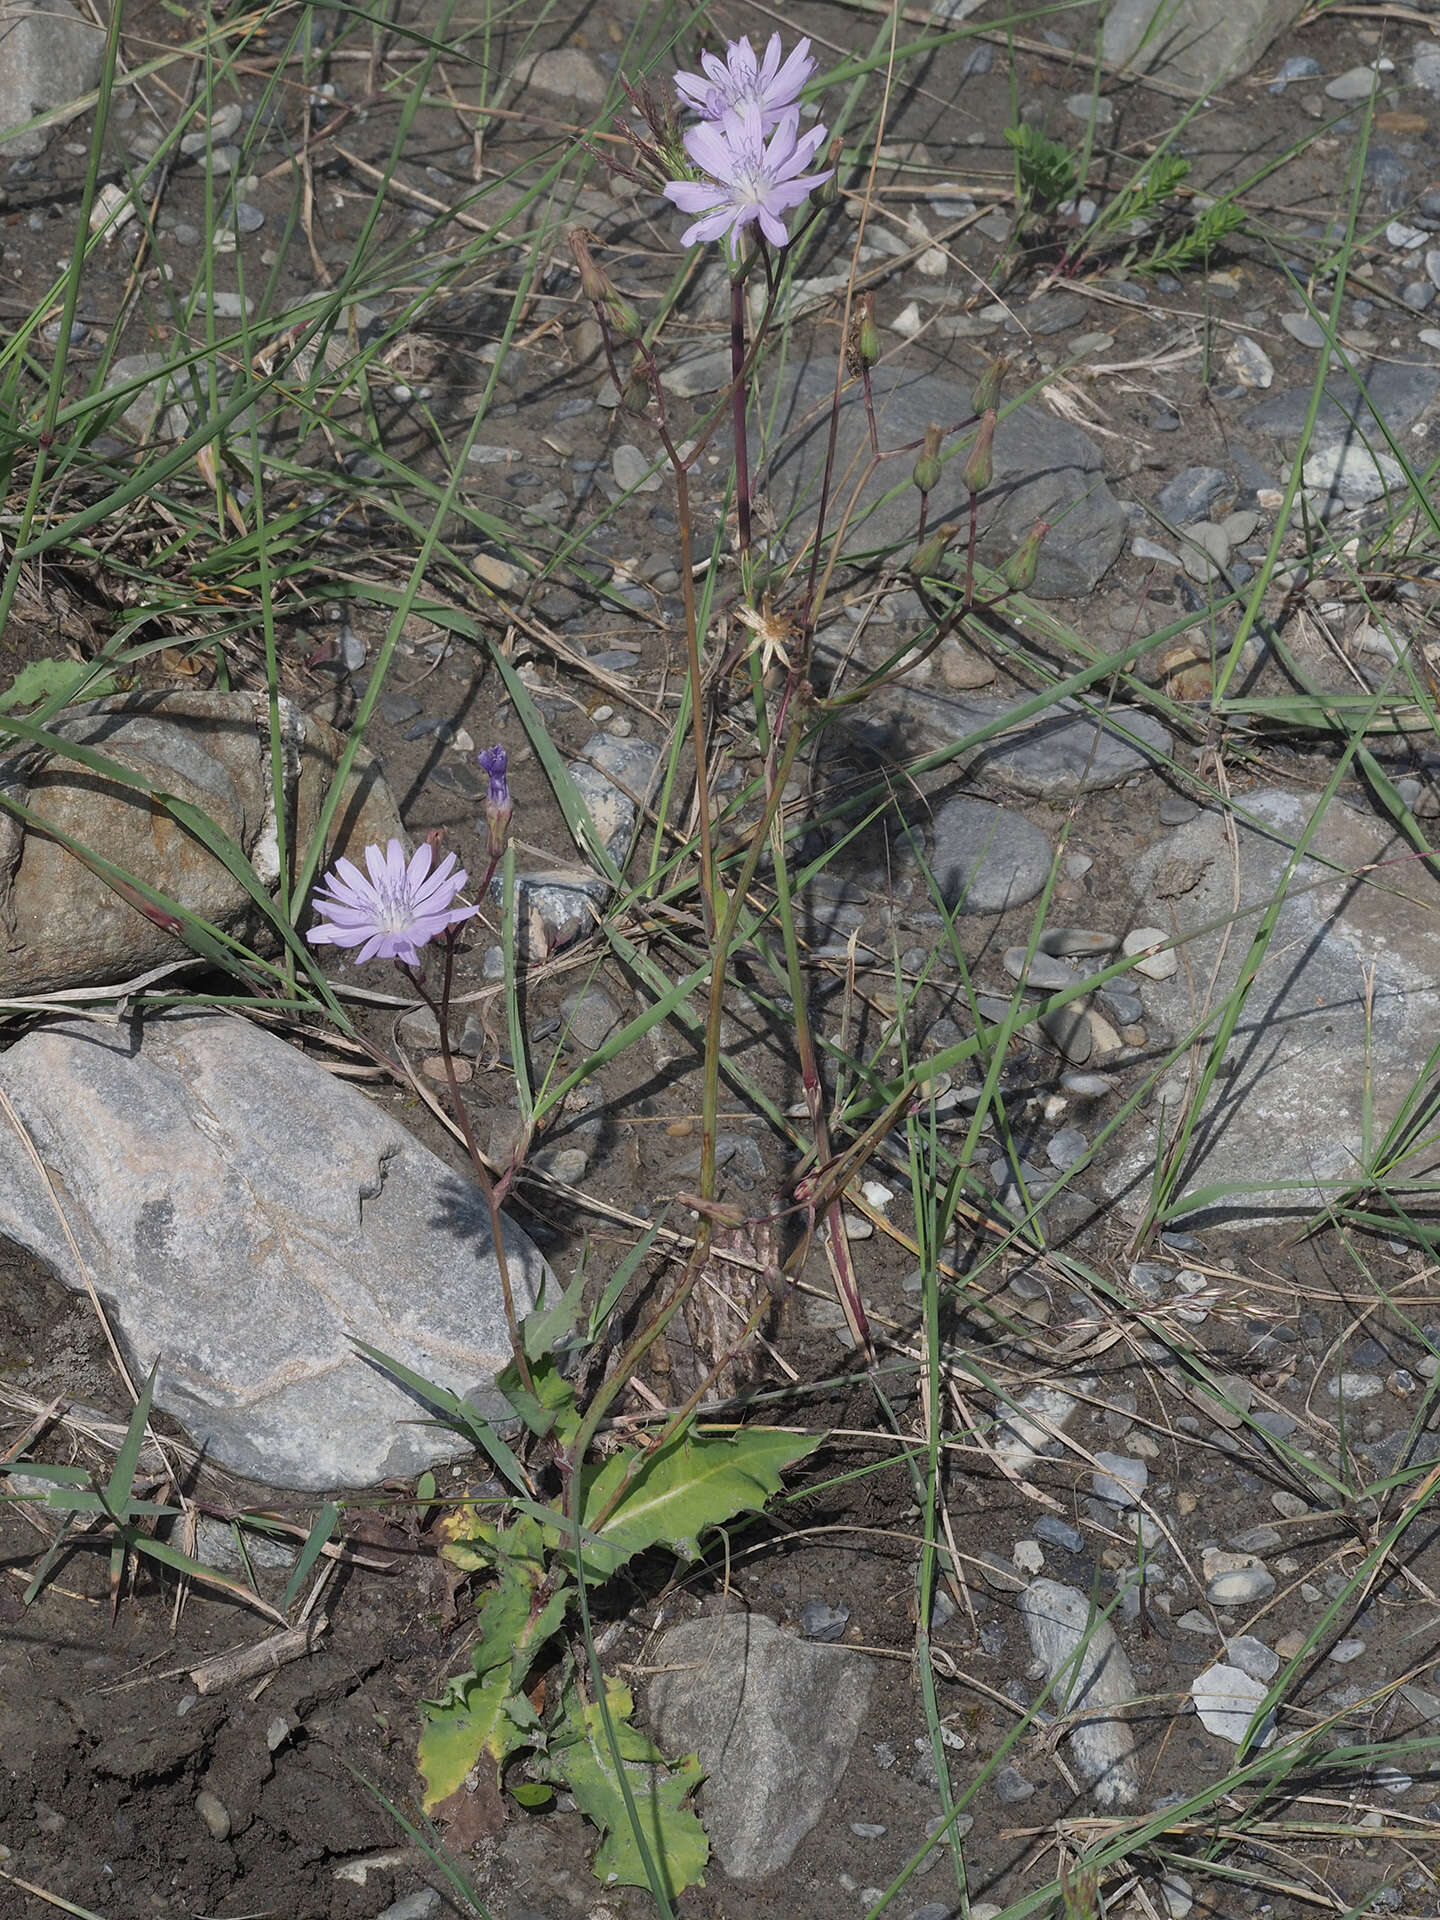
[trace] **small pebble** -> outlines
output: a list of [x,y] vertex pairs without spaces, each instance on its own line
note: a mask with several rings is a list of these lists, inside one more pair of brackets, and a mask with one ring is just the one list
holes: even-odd
[[837,1641],[842,1637],[850,1617],[850,1609],[842,1603],[835,1606],[814,1599],[801,1607],[800,1626],[803,1637],[818,1641]]
[[[1157,981],[1169,978],[1177,972],[1178,956],[1172,948],[1154,954],[1137,962],[1135,971]],[[1164,930],[1154,927],[1140,927],[1127,934],[1121,946],[1126,956],[1141,953],[1151,946],[1162,946],[1170,937]]]
[[231,1817],[226,1807],[216,1794],[203,1788],[196,1796],[195,1807],[213,1838],[218,1841],[227,1840],[231,1830]]
[[1297,313],[1286,313],[1280,316],[1281,324],[1289,334],[1303,346],[1317,349],[1325,344],[1326,336],[1324,330],[1313,316],[1307,312]]
[[1068,1554],[1074,1555],[1081,1552],[1084,1544],[1083,1537],[1077,1528],[1057,1516],[1046,1513],[1040,1516],[1034,1523],[1034,1531],[1038,1539]]
[[1138,1458],[1100,1451],[1095,1456],[1098,1470],[1091,1475],[1092,1488],[1097,1497],[1113,1506],[1127,1508],[1137,1506],[1148,1485],[1148,1466]]
[[1349,1638],[1340,1641],[1332,1648],[1328,1657],[1333,1664],[1345,1665],[1353,1662],[1366,1652],[1366,1641],[1356,1638]]
[[1087,1136],[1078,1128],[1070,1127],[1058,1131],[1047,1145],[1046,1154],[1051,1164],[1062,1172],[1067,1171],[1083,1159],[1090,1149]]

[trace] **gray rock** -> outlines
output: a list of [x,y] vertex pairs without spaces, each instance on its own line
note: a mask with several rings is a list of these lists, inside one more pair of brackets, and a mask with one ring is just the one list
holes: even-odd
[[1117,936],[1097,930],[1058,927],[1042,931],[1037,944],[1040,952],[1059,957],[1074,956],[1096,958],[1113,954],[1119,943]]
[[1063,1128],[1054,1135],[1047,1146],[1047,1157],[1053,1166],[1062,1171],[1067,1171],[1085,1157],[1089,1150],[1089,1142],[1086,1136],[1079,1128]]
[[1206,94],[1220,83],[1247,73],[1278,35],[1293,25],[1303,10],[1303,0],[1240,0],[1240,4],[1228,4],[1226,0],[1112,0],[1104,21],[1101,52],[1106,60],[1130,66]]
[[9,161],[39,155],[71,114],[62,115],[55,124],[21,133],[8,133],[41,114],[81,100],[98,82],[103,61],[104,35],[66,0],[42,0],[42,4],[26,5],[9,0],[0,7],[0,150]]
[[850,1618],[850,1609],[843,1604],[833,1606],[823,1601],[814,1600],[805,1603],[801,1610],[800,1619],[801,1632],[806,1639],[824,1642],[833,1642],[841,1639]]
[[1330,80],[1324,88],[1325,96],[1338,101],[1349,102],[1367,99],[1380,83],[1380,77],[1372,67],[1358,66],[1346,71]]
[[1247,1634],[1234,1637],[1227,1641],[1225,1651],[1229,1663],[1258,1681],[1268,1683],[1279,1670],[1280,1658],[1272,1649],[1254,1635]]
[[1276,71],[1276,77],[1266,90],[1272,94],[1282,94],[1289,83],[1297,79],[1317,78],[1324,72],[1320,62],[1311,56],[1291,56],[1284,60]]
[[1078,1402],[1061,1389],[1042,1385],[1029,1389],[1015,1406],[1001,1408],[1002,1423],[995,1436],[996,1452],[1013,1472],[1023,1473],[1045,1454],[1059,1451],[1062,1444],[1057,1438],[1074,1414]]
[[1053,992],[1075,985],[1079,977],[1075,971],[1060,960],[1038,951],[1029,957],[1024,947],[1006,948],[1001,962],[1012,978],[1023,981],[1038,991]]
[[1403,470],[1390,453],[1353,444],[1326,446],[1304,460],[1303,479],[1316,511],[1326,517],[1337,507],[1361,507],[1388,494],[1403,495],[1407,486]]
[[1070,1065],[1082,1066],[1088,1061],[1094,1049],[1094,1031],[1088,1015],[1078,1007],[1071,1005],[1043,1014],[1037,1024]]
[[1049,1578],[1034,1581],[1017,1602],[1035,1658],[1042,1663],[1049,1678],[1058,1682],[1051,1699],[1065,1713],[1086,1715],[1067,1737],[1071,1757],[1103,1808],[1114,1809],[1134,1804],[1139,1792],[1133,1735],[1124,1717],[1124,1708],[1137,1695],[1129,1662],[1108,1620],[1098,1620],[1086,1594]]
[[1233,484],[1223,470],[1213,467],[1197,466],[1187,468],[1172,478],[1160,491],[1156,499],[1156,506],[1165,519],[1178,527],[1186,527],[1206,518],[1217,501],[1228,492],[1233,492]]
[[1250,1567],[1238,1568],[1218,1573],[1207,1584],[1206,1599],[1217,1608],[1251,1604],[1267,1597],[1274,1592],[1276,1584],[1274,1577],[1263,1565],[1258,1564]]
[[[1088,594],[1120,554],[1128,531],[1123,511],[1105,483],[1102,454],[1086,434],[1038,409],[1023,404],[1002,417],[995,434],[993,483],[979,501],[980,558],[993,566],[1015,551],[1041,516],[1052,523],[1040,551],[1033,593],[1042,599]],[[798,538],[812,523],[828,437],[833,370],[813,364],[782,376],[775,405],[772,442],[777,450],[762,481],[782,522],[794,513],[790,531]],[[920,441],[932,421],[947,427],[971,415],[970,385],[882,365],[871,375],[882,448]],[[866,480],[845,543],[851,553],[913,545],[919,498],[909,480],[910,459],[886,462]],[[956,450],[931,501],[931,525],[968,518],[968,497],[960,483],[967,435],[959,434],[946,444]],[[868,457],[869,438],[859,388],[852,386],[840,402],[836,473],[844,473],[854,459]]]
[[[1041,714],[989,738],[958,756],[955,763],[970,779],[988,778],[1024,795],[1063,802],[1079,794],[1112,787],[1158,766],[1171,747],[1170,735],[1154,717],[1135,709],[1110,706],[1099,716],[1068,697]],[[886,688],[866,703],[859,731],[881,751],[898,746],[918,752],[950,747],[1004,720],[1019,704],[1010,695],[956,698],[898,684]]]
[[[0,1080],[66,1199],[66,1218],[134,1370],[160,1362],[155,1403],[178,1418],[215,1463],[269,1484],[309,1490],[369,1484],[469,1452],[468,1441],[426,1421],[419,1401],[354,1351],[361,1339],[494,1415],[502,1408],[491,1381],[510,1354],[486,1208],[477,1189],[422,1146],[386,1112],[275,1036],[236,1016],[170,1013],[112,1029],[70,1019],[30,1033],[4,1056]],[[0,1140],[0,1226],[74,1288],[85,1284],[47,1189],[13,1132]],[[508,1225],[505,1250],[522,1312],[535,1302],[549,1271],[524,1233]]]
[[609,87],[607,76],[592,55],[578,48],[562,48],[540,53],[521,65],[518,77],[521,88],[528,87],[558,99],[571,100],[586,107],[597,107],[604,103]]
[[[98,754],[144,783],[140,792],[82,767],[56,750],[23,748],[0,761],[0,786],[37,815],[37,828],[6,815],[0,821],[0,864],[11,932],[0,948],[0,995],[7,998],[123,979],[192,954],[194,948],[142,913],[64,845],[61,837],[92,850],[178,905],[267,953],[278,945],[273,929],[223,862],[148,797],[160,791],[203,810],[243,850],[264,887],[279,886],[267,702],[261,694],[183,691],[129,694],[66,708],[49,723],[48,731]],[[304,847],[316,829],[330,779],[344,746],[338,734],[282,697],[279,704],[290,844]],[[334,851],[360,860],[364,845],[405,835],[394,800],[371,756],[360,754],[336,817]]]
[[1440,49],[1431,44],[1422,44],[1415,49],[1410,71],[1411,83],[1433,94],[1440,94]]
[[932,870],[945,902],[967,914],[996,913],[1029,901],[1042,890],[1051,869],[1052,849],[1042,833],[1021,816],[991,803],[962,796],[946,801],[934,816]]
[[674,1753],[698,1752],[706,1777],[700,1796],[701,1813],[716,1859],[732,1880],[760,1880],[785,1867],[803,1838],[820,1822],[843,1775],[868,1710],[873,1676],[869,1658],[852,1650],[810,1643],[784,1631],[762,1614],[733,1615],[689,1621],[667,1632],[654,1650],[653,1665],[662,1669],[647,1686],[647,1710],[661,1749]]
[[661,373],[661,384],[666,392],[682,398],[692,398],[706,395],[728,386],[732,378],[731,356],[728,349],[718,349],[684,356],[667,365]]
[[1314,315],[1307,311],[1283,313],[1280,317],[1281,326],[1301,345],[1317,350],[1325,345],[1327,337],[1326,331]]
[[1033,1797],[1036,1790],[1034,1783],[1027,1779],[1015,1766],[1007,1764],[998,1769],[991,1783],[996,1797],[1005,1805],[1017,1804]]
[[[1333,444],[1385,445],[1377,421],[1377,415],[1398,439],[1418,420],[1440,389],[1440,369],[1429,359],[1423,362],[1373,362],[1359,370],[1369,403],[1348,374],[1340,373],[1328,380],[1306,456]],[[1289,450],[1298,442],[1310,404],[1311,389],[1304,387],[1270,393],[1245,415],[1245,424],[1278,440]]]
[[119,415],[119,421],[140,440],[150,437],[161,427],[162,415],[174,415],[163,422],[167,437],[181,437],[188,431],[196,405],[193,388],[185,372],[175,375],[173,359],[161,353],[147,352],[121,356],[112,362],[99,392],[108,393],[129,387],[140,380],[146,383],[129,399]]
[[[1191,1696],[1197,1713],[1207,1731],[1238,1746],[1267,1691],[1264,1684],[1238,1667],[1217,1662],[1195,1677],[1191,1686]],[[1270,1745],[1276,1736],[1273,1709],[1256,1744],[1263,1748]]]
[[[574,869],[517,873],[516,880],[518,952],[523,959],[543,958],[566,946],[599,924],[600,912],[611,891],[607,882],[590,870]],[[498,874],[490,887],[496,905],[503,904],[503,885]]]
[[662,484],[661,471],[651,471],[656,462],[631,443],[623,443],[615,447],[612,456],[612,471],[617,484],[625,491],[657,492]]
[[[1346,877],[1406,854],[1406,845],[1377,821],[1335,801],[1313,839],[1281,909],[1266,963],[1256,977],[1185,1167],[1181,1191],[1270,1181],[1272,1190],[1211,1199],[1187,1224],[1232,1224],[1307,1212],[1323,1202],[1317,1179],[1349,1179],[1363,1163],[1362,1120],[1366,1083],[1373,1091],[1373,1128],[1378,1139],[1423,1067],[1440,1014],[1440,933],[1427,909],[1401,891],[1382,890]],[[1186,942],[1188,969],[1146,987],[1147,1004],[1177,1032],[1194,1020],[1186,976],[1207,980],[1218,962],[1215,1004],[1233,991],[1260,911],[1272,902],[1313,803],[1281,789],[1262,789],[1245,798],[1251,826],[1237,818],[1240,906],[1256,910],[1240,922],[1222,958],[1221,923],[1233,913],[1231,853],[1218,817],[1204,813],[1145,852],[1135,866],[1134,881],[1142,902],[1163,863],[1174,860],[1202,877],[1187,892],[1167,902],[1182,936],[1209,925]],[[1112,1169],[1112,1191],[1147,1192],[1157,1144],[1148,1129],[1132,1136]],[[1419,1152],[1408,1172],[1422,1179],[1431,1160]],[[1368,1012],[1364,968],[1376,968]]]
[[605,990],[596,985],[570,992],[561,1002],[561,1011],[571,1047],[586,1054],[595,1053],[624,1022],[624,1015]]
[[568,770],[615,865],[623,864],[634,834],[638,806],[647,800],[660,752],[651,742],[637,737],[619,737],[601,731],[591,736],[576,759],[568,762]]
[[376,1920],[432,1920],[432,1916],[441,1914],[444,1904],[438,1891],[430,1887],[425,1887],[386,1906]]
[[1054,1515],[1043,1513],[1033,1522],[1033,1531],[1040,1540],[1072,1555],[1080,1553],[1084,1544],[1083,1537],[1078,1529]]
[[1113,1506],[1124,1509],[1137,1506],[1144,1495],[1148,1482],[1148,1466],[1140,1459],[1101,1451],[1094,1455],[1099,1470],[1091,1474],[1092,1487],[1098,1498]]

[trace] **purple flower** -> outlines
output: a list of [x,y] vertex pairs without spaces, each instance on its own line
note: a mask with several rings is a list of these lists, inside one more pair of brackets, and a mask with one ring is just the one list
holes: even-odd
[[807,176],[803,171],[827,138],[827,129],[820,124],[798,137],[798,114],[788,112],[766,141],[760,108],[752,102],[716,122],[704,121],[690,128],[683,137],[688,155],[709,178],[698,181],[671,181],[664,189],[665,196],[684,212],[701,216],[683,233],[684,246],[726,238],[732,260],[738,260],[743,229],[754,221],[770,244],[783,249],[790,235],[783,216],[805,200],[812,189],[831,177],[832,168]]
[[333,944],[347,948],[360,947],[357,964],[376,958],[392,958],[412,967],[418,964],[418,948],[478,911],[476,906],[454,907],[450,904],[467,883],[467,873],[456,866],[456,855],[448,853],[432,874],[432,846],[423,841],[407,864],[402,843],[392,837],[384,854],[375,844],[364,850],[369,879],[343,856],[326,876],[312,903],[323,918],[305,936],[313,944]]
[[510,804],[507,776],[508,755],[504,746],[498,745],[478,751],[477,760],[479,765],[489,778],[489,805],[494,806],[505,806]]
[[674,83],[682,102],[707,120],[718,121],[727,113],[753,104],[759,110],[764,130],[768,132],[793,108],[816,63],[809,53],[810,41],[804,37],[782,64],[779,32],[771,35],[762,60],[758,63],[748,37],[729,43],[723,59],[709,52],[700,55],[704,74],[677,72]]
[[508,755],[505,748],[498,744],[477,753],[477,762],[489,777],[489,788],[484,813],[488,836],[490,858],[497,862],[503,853],[513,809],[507,778]]

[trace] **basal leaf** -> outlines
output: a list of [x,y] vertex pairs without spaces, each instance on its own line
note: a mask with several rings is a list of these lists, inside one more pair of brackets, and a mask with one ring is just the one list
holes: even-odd
[[[814,1449],[821,1437],[756,1427],[744,1429],[732,1436],[682,1434],[646,1456],[631,1449],[613,1456],[588,1480],[583,1497],[582,1523],[593,1537],[584,1545],[583,1564],[589,1578],[606,1578],[637,1553],[662,1544],[683,1559],[698,1558],[700,1533],[743,1512],[760,1510],[781,1487],[780,1472]],[[614,1511],[600,1520],[618,1493]],[[556,1544],[568,1544],[563,1533]]]
[[505,1707],[510,1690],[508,1666],[501,1666],[481,1677],[467,1676],[458,1684],[453,1683],[448,1698],[423,1707],[423,1724],[417,1756],[425,1784],[423,1805],[428,1813],[462,1786],[469,1773],[486,1756],[500,1769],[509,1754],[528,1742],[528,1735],[516,1725]]
[[[630,1724],[634,1698],[622,1684],[606,1681],[607,1704],[641,1834],[668,1893],[673,1896],[701,1882],[709,1845],[697,1816],[684,1804],[702,1779],[698,1758],[692,1755],[677,1763],[668,1763],[647,1736]],[[597,1877],[608,1884],[647,1886],[648,1877],[600,1706],[593,1703],[577,1710],[577,1701],[553,1738],[542,1769],[546,1776],[567,1785],[581,1810],[603,1836],[593,1865]]]

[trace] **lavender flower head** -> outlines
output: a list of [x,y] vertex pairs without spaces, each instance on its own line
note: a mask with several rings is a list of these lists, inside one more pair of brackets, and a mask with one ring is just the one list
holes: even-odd
[[451,905],[469,877],[450,852],[431,873],[433,853],[430,843],[422,842],[407,864],[402,842],[392,837],[384,854],[377,845],[366,846],[365,855],[368,877],[343,856],[325,877],[312,902],[321,918],[306,936],[311,944],[358,948],[357,964],[377,958],[390,958],[414,968],[419,963],[419,948],[478,911],[477,907]]
[[800,137],[797,112],[786,113],[766,139],[762,109],[752,101],[714,121],[703,121],[687,130],[684,139],[687,154],[709,178],[669,182],[663,193],[682,211],[699,216],[681,237],[685,246],[725,239],[732,261],[739,261],[743,231],[753,222],[771,245],[783,249],[790,237],[784,216],[807,198],[811,190],[830,178],[833,168],[807,175],[803,171],[826,140],[827,128],[818,124]]
[[500,744],[478,751],[477,762],[489,778],[489,788],[484,811],[489,840],[489,849],[491,860],[498,860],[503,853],[513,808],[507,777],[508,754],[505,748]]
[[723,59],[712,53],[701,53],[702,74],[678,72],[674,83],[682,103],[711,122],[751,104],[759,110],[764,131],[769,132],[792,109],[815,68],[808,38],[802,38],[790,55],[782,62],[779,32],[771,35],[762,59],[758,62],[748,37],[729,43]]

